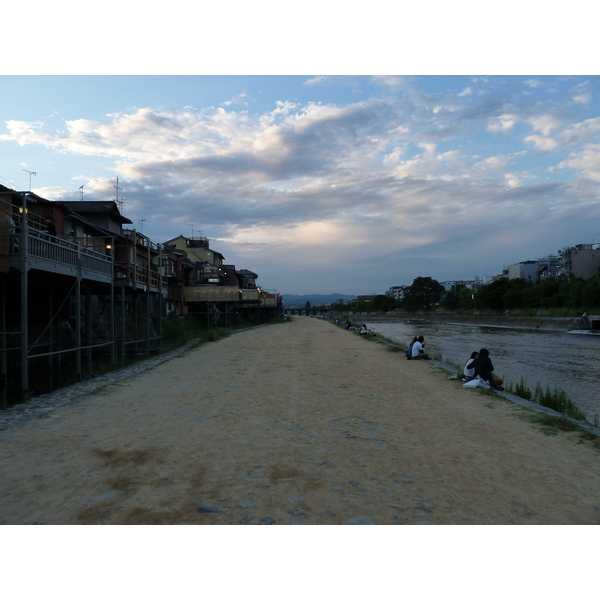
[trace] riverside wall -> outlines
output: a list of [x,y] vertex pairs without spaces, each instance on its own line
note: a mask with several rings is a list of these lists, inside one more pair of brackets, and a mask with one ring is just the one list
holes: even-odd
[[344,320],[349,319],[353,321],[365,320],[390,322],[397,321],[409,321],[431,323],[469,324],[483,326],[532,331],[561,332],[590,329],[589,324],[585,324],[582,318],[568,317],[564,318],[552,317],[533,317],[498,315],[486,315],[482,314],[464,315],[445,313],[417,314],[413,313],[355,313],[351,315],[340,313],[337,317]]

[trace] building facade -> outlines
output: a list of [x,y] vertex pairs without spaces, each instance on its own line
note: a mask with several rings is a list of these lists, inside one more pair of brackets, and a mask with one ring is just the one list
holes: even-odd
[[558,272],[561,277],[568,280],[573,276],[585,280],[590,279],[600,272],[600,244],[580,244],[573,247],[566,247],[559,251],[558,268]]

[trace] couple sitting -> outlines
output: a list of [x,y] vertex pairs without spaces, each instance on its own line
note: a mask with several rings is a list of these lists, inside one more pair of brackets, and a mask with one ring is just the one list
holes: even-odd
[[424,348],[425,343],[423,336],[419,336],[414,338],[407,351],[407,360],[430,360],[430,357],[425,353]]
[[498,378],[494,378],[493,373],[494,368],[487,349],[483,348],[478,352],[473,352],[464,367],[464,373],[468,381],[478,377],[486,382],[491,387],[500,391],[504,391],[502,387],[503,380]]

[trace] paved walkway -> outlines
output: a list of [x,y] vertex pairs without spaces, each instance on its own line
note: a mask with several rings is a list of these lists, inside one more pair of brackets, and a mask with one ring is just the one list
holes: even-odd
[[23,422],[9,415],[0,438],[0,523],[155,524],[473,524],[600,524],[600,454],[589,444],[579,444],[576,433],[548,436],[522,417],[528,412],[493,393],[466,389],[429,363],[406,361],[402,355],[321,320],[297,317],[292,323],[249,330],[177,355],[171,361],[159,356],[153,369],[148,362],[62,392],[64,406],[36,406]]

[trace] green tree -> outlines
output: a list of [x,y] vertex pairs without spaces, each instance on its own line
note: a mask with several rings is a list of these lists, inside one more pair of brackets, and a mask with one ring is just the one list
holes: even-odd
[[417,277],[413,282],[406,292],[402,304],[409,311],[416,311],[424,308],[428,310],[435,304],[439,303],[443,296],[445,291],[443,285],[430,277]]
[[395,309],[397,305],[396,299],[385,295],[377,295],[373,301],[373,310],[381,312],[387,312]]
[[582,291],[582,303],[579,307],[586,310],[594,308],[600,307],[600,275],[596,275],[591,279],[586,281],[584,288]]
[[502,296],[502,304],[501,308],[506,309],[518,309],[523,307],[524,301],[524,294],[526,289],[529,284],[523,279],[510,279],[508,288]]
[[475,296],[474,305],[476,309],[485,309],[500,310],[504,308],[503,301],[503,296],[511,287],[510,281],[504,277],[479,288]]
[[460,292],[467,286],[460,284],[454,284],[450,290],[446,292],[440,304],[444,308],[448,310],[457,310],[460,306]]

